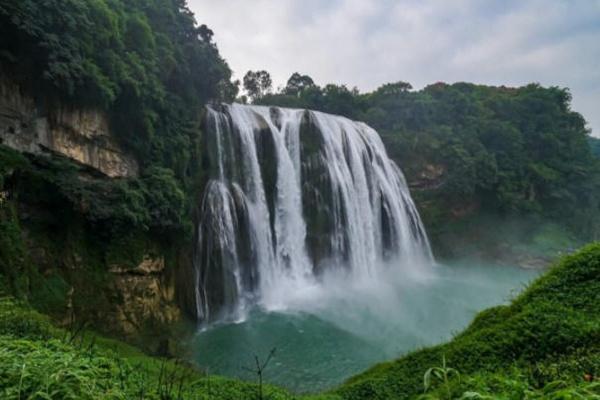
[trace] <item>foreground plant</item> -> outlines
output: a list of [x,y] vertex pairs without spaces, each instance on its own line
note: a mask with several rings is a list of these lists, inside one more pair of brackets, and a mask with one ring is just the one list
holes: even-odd
[[446,361],[445,354],[442,357],[442,366],[429,368],[425,373],[423,378],[424,382],[424,392],[426,392],[431,388],[432,384],[432,377],[438,380],[442,383],[446,393],[447,399],[451,399],[450,379],[452,375],[456,376],[460,380],[460,373],[455,369],[451,368],[447,366]]

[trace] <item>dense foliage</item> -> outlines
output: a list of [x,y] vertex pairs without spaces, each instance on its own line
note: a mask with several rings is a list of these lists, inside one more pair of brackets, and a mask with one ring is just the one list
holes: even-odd
[[244,89],[252,101],[262,97],[270,91],[272,86],[272,81],[270,75],[267,71],[262,70],[260,71],[248,71],[243,79],[243,85]]
[[460,214],[470,207],[479,208],[488,213],[541,215],[548,219],[565,221],[587,238],[600,235],[600,164],[591,151],[598,151],[597,141],[590,138],[582,116],[570,109],[571,95],[567,89],[532,84],[518,88],[494,87],[464,83],[451,84],[437,83],[415,92],[409,83],[401,82],[384,85],[372,93],[360,94],[358,90],[336,85],[316,86],[309,77],[304,77],[300,88],[297,81],[303,76],[294,74],[280,93],[262,96],[257,103],[314,109],[339,114],[366,122],[380,132],[391,157],[401,165],[414,189],[427,189],[431,194],[424,200],[452,212],[445,215],[436,215],[436,219],[451,219],[453,213]]
[[138,229],[144,230],[190,232],[190,211],[195,206],[193,197],[201,170],[199,161],[200,121],[203,106],[210,100],[232,100],[238,89],[229,80],[231,73],[212,40],[212,31],[204,25],[198,26],[184,0],[72,0],[22,1],[0,0],[0,77],[20,87],[25,93],[34,97],[39,109],[50,110],[61,107],[89,108],[107,111],[111,122],[111,130],[127,151],[134,154],[141,167],[141,176],[137,179],[119,180],[81,179],[81,169],[63,160],[48,161],[40,160],[23,164],[10,174],[13,178],[10,185],[2,185],[4,190],[13,191],[28,187],[21,200],[65,208],[64,199],[93,224],[105,226],[104,234],[111,234],[120,229],[127,231]]
[[600,158],[600,139],[595,137],[590,137],[589,140],[590,145],[592,152],[596,157]]
[[27,158],[13,150],[0,146],[0,189],[5,196],[4,202],[12,207],[18,205],[43,210],[55,210],[54,214],[48,216],[46,220],[55,220],[56,229],[65,228],[71,219],[81,216],[106,237],[129,231],[150,231],[165,235],[185,234],[191,230],[190,220],[185,218],[187,214],[187,207],[185,195],[176,181],[172,170],[158,167],[147,168],[139,178],[116,180],[96,179],[92,176],[88,176],[83,168],[65,159]]
[[[0,285],[19,298],[27,299],[37,309],[63,321],[69,313],[106,332],[119,332],[119,326],[104,323],[108,313],[125,300],[115,292],[114,274],[109,272],[116,264],[122,268],[135,268],[147,257],[161,258],[173,272],[178,270],[177,252],[191,230],[191,221],[187,218],[182,220],[186,207],[184,194],[177,186],[171,170],[157,167],[147,169],[139,179],[115,180],[99,179],[84,169],[64,159],[35,157],[28,158],[13,150],[0,146]],[[152,337],[158,338],[168,334],[168,328],[155,321],[152,327]],[[152,341],[148,341],[148,347],[156,346]],[[146,340],[140,336],[138,343]]]
[[[163,360],[146,356],[138,350],[117,341],[107,339],[88,331],[82,331],[76,326],[60,329],[53,327],[47,318],[32,310],[27,305],[12,298],[0,296],[0,393],[1,399],[159,399],[163,400],[204,399],[229,399],[233,400],[258,398],[258,385],[213,376],[209,376],[180,362]],[[265,398],[278,399],[287,399],[291,397],[283,390],[267,386],[263,388]]]
[[190,163],[196,143],[198,116],[204,104],[211,99],[230,99],[235,96],[235,88],[229,81],[231,71],[220,57],[212,38],[212,31],[203,25],[199,26],[183,0],[24,0],[20,1],[2,0],[0,4],[0,68],[8,77],[49,107],[55,106],[57,102],[103,109],[109,112],[119,137],[137,156],[143,165],[157,164],[174,169],[180,178],[189,173]]

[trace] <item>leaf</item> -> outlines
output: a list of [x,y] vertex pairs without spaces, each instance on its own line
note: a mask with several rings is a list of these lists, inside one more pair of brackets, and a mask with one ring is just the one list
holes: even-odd
[[449,378],[451,374],[454,374],[458,379],[460,383],[461,376],[460,378],[460,374],[457,369],[451,368],[446,369],[447,375]]
[[425,373],[423,378],[424,380],[424,392],[427,392],[429,389],[431,385],[431,374],[433,370],[433,368],[429,368]]
[[460,398],[461,400],[464,399],[486,399],[490,398],[489,396],[485,396],[480,394],[480,393],[469,391],[468,391],[464,393],[463,394]]

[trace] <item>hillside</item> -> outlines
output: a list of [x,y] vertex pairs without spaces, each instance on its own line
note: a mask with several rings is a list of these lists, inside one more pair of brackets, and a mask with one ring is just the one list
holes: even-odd
[[391,157],[404,171],[438,257],[453,258],[466,256],[496,259],[529,267],[547,263],[554,257],[595,238],[600,234],[600,163],[591,155],[593,143],[582,116],[571,109],[571,95],[567,88],[545,87],[535,84],[518,87],[497,87],[465,83],[448,84],[439,82],[416,91],[406,82],[385,84],[373,92],[361,93],[341,85],[316,86],[310,77],[294,74],[280,92],[255,97],[254,102],[312,109],[341,114],[356,120],[361,120],[378,130]]
[[[507,306],[496,307],[480,313],[467,329],[445,344],[420,350],[393,361],[375,366],[327,394],[302,397],[308,399],[399,399],[422,398],[424,373],[430,368],[441,366],[444,358],[448,368],[458,372],[450,372],[447,385],[433,375],[426,398],[437,399],[464,398],[541,399],[600,398],[598,375],[600,367],[600,315],[596,306],[600,301],[600,245],[594,244],[564,258]],[[47,318],[34,311],[26,304],[5,296],[0,300],[0,361],[4,367],[0,372],[0,393],[7,399],[56,397],[97,399],[114,398],[206,399],[243,399],[260,398],[257,385],[204,375],[183,363],[151,358],[128,346],[113,340],[108,340],[73,323],[66,329],[54,328]],[[264,398],[277,399],[298,398],[285,391],[266,385],[263,389]]]
[[[453,399],[465,392],[481,392],[481,398],[486,395],[512,399],[531,398],[569,398],[542,392],[535,393],[536,389],[547,387],[559,392],[565,387],[582,387],[588,381],[597,379],[600,362],[600,315],[596,305],[600,300],[600,245],[594,244],[562,259],[507,306],[500,306],[483,311],[474,320],[470,326],[448,343],[414,352],[395,361],[379,365],[351,379],[335,392],[345,399],[389,398],[393,399],[413,398],[423,392],[423,374],[429,368],[442,365],[442,358],[446,359],[447,365],[460,373],[460,380],[454,375],[448,386]],[[443,392],[447,389],[438,381],[434,391],[439,398],[450,398]],[[599,395],[600,386],[596,383],[588,388]],[[591,393],[582,398],[594,398]]]

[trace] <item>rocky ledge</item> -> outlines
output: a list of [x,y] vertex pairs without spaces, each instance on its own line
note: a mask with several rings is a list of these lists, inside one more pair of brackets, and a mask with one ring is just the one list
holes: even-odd
[[168,325],[179,321],[181,317],[180,309],[175,305],[175,287],[165,280],[165,261],[163,257],[157,257],[149,255],[145,255],[140,263],[134,267],[112,264],[109,271],[114,275],[111,284],[115,294],[120,298],[107,317],[108,323],[112,326],[116,327],[126,336],[135,334],[143,330],[145,324],[152,323],[163,325]]
[[138,175],[138,165],[135,159],[124,152],[111,134],[107,114],[96,110],[72,109],[65,107],[55,107],[51,111],[45,110],[36,103],[33,98],[23,93],[20,88],[0,77],[0,143],[19,151],[32,154],[52,153],[62,155],[94,169],[109,177],[130,177]]

